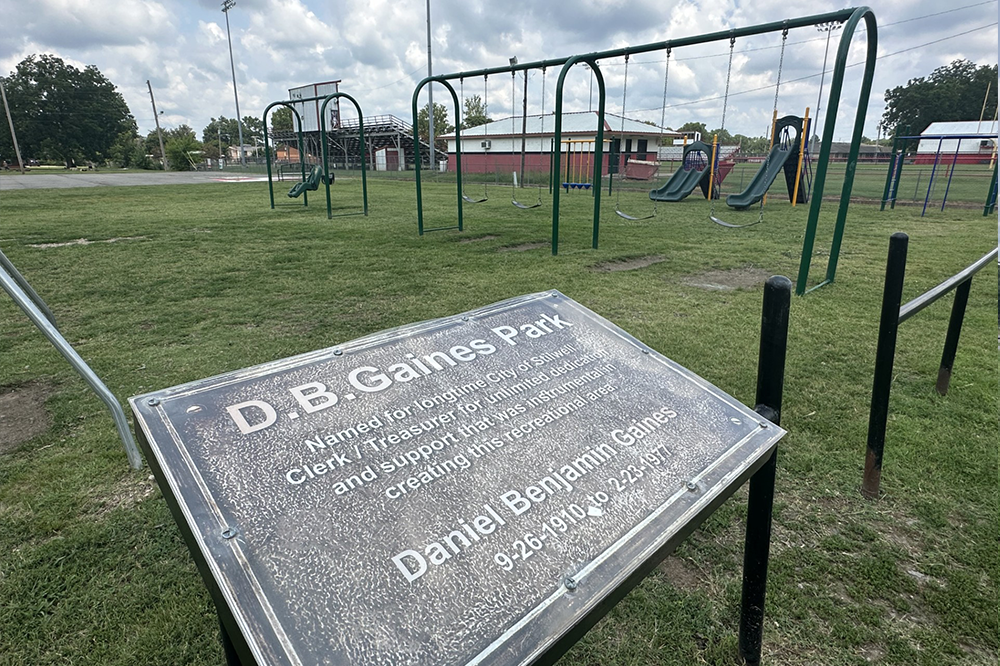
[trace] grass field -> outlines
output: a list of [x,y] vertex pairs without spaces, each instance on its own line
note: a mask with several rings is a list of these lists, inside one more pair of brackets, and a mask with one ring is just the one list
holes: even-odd
[[[63,333],[122,402],[129,396],[333,345],[390,327],[452,314],[517,295],[556,288],[746,403],[753,401],[762,281],[769,274],[796,275],[808,207],[791,208],[779,195],[769,201],[762,224],[738,231],[713,225],[704,199],[659,205],[656,219],[638,223],[614,216],[614,197],[605,199],[599,250],[590,250],[592,199],[583,192],[563,193],[559,257],[549,253],[550,207],[520,212],[508,203],[509,191],[495,192],[487,203],[466,207],[466,231],[417,235],[413,182],[371,179],[371,215],[327,220],[320,196],[308,207],[268,209],[265,183],[4,192],[0,201],[0,246],[53,309]],[[982,256],[997,244],[996,218],[980,215],[987,180],[975,208],[950,207],[921,218],[919,206],[879,213],[876,205],[852,205],[836,283],[793,301],[780,451],[764,643],[766,664],[997,664],[999,532],[996,351],[993,338],[998,299],[992,266],[974,279],[950,394],[941,398],[933,390],[950,308],[950,297],[900,327],[880,501],[864,501],[859,494],[885,257],[889,234],[900,229],[911,236],[904,300],[910,299]],[[214,607],[148,469],[130,471],[108,413],[6,295],[0,298],[0,664],[223,664]],[[560,662],[568,665],[735,664],[745,491],[739,492]],[[433,226],[454,222],[454,184],[430,182],[425,189],[426,219]],[[835,208],[825,205],[811,276],[818,281],[825,269]],[[337,175],[335,213],[359,209],[360,183]],[[623,192],[622,207],[636,214],[652,209],[644,191]],[[735,213],[720,205],[730,222],[756,220],[757,210]],[[36,434],[17,442],[13,432]]]

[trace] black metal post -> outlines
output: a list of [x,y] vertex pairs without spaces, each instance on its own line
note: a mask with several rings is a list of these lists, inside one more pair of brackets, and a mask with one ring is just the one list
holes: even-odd
[[[739,636],[739,653],[747,666],[756,666],[760,663],[767,573],[769,557],[777,449],[771,457],[750,479],[744,558],[742,597]],[[780,423],[789,313],[792,284],[788,278],[774,275],[765,285],[762,314],[755,411],[776,424]]]
[[231,639],[225,626],[220,619],[219,623],[220,627],[220,635],[227,666],[242,666],[241,660],[236,651]]
[[946,395],[948,390],[962,326],[971,286],[971,277],[957,287],[947,333],[936,385],[936,391],[942,396]]
[[863,496],[869,499],[878,499],[890,391],[899,320],[900,307],[905,271],[908,237],[905,233],[898,232],[891,235],[887,260],[870,411],[865,467],[861,491]]

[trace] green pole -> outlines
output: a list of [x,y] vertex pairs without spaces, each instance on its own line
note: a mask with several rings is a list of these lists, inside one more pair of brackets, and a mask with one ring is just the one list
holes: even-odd
[[868,101],[874,73],[875,60],[877,53],[877,27],[874,14],[867,6],[853,10],[847,20],[838,51],[832,79],[823,138],[818,162],[817,171],[796,284],[796,294],[803,295],[806,289],[820,211],[822,203],[826,177],[850,44],[856,27],[863,17],[866,21],[868,45],[864,75],[847,166],[826,280],[814,289],[831,282],[834,276],[849,204]]
[[267,168],[270,203],[271,210],[275,208],[271,161],[271,152],[269,146],[269,136],[266,130],[266,126],[267,116],[271,108],[279,105],[287,107],[291,110],[299,124],[300,129],[298,139],[301,157],[302,140],[301,125],[301,118],[298,113],[290,103],[286,101],[277,101],[270,104],[265,108],[262,118],[265,130],[264,135],[266,163]]
[[[456,75],[426,77],[417,86],[412,96],[411,107],[413,122],[413,128],[418,224],[418,232],[421,236],[425,232],[423,221],[419,138],[417,125],[418,107],[418,95],[425,85],[436,82],[445,86],[452,96],[455,108],[456,126],[455,132],[456,142],[456,163],[457,205],[458,220],[457,227],[442,227],[433,230],[441,230],[453,228],[463,231],[463,187],[461,157],[461,131],[460,127],[461,111],[458,95],[447,79],[461,78]],[[431,145],[431,163],[433,163],[434,149]],[[430,108],[429,113],[434,111]]]
[[364,115],[358,102],[347,93],[337,92],[324,97],[320,111],[321,131],[321,137],[323,153],[324,171],[325,177],[328,219],[332,219],[332,207],[329,181],[327,168],[328,164],[328,143],[326,139],[325,114],[327,105],[332,99],[344,98],[348,100],[354,105],[359,117],[359,137],[361,156],[361,165],[363,196],[363,215],[368,216],[368,204],[366,168],[367,158],[366,147],[364,135]]
[[[605,119],[606,93],[604,79],[596,60],[592,60],[589,64],[595,75],[599,91],[598,125],[596,139],[594,174],[593,178],[594,186],[594,207],[592,241],[592,248],[597,250],[599,233],[601,190],[600,184],[603,173],[603,143]],[[613,179],[609,163],[609,183]]]

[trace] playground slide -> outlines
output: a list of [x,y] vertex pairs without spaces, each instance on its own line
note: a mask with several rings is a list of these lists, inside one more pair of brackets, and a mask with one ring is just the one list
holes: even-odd
[[745,190],[741,193],[727,196],[726,201],[727,205],[738,210],[743,210],[760,201],[767,192],[776,177],[782,170],[786,162],[790,157],[797,158],[797,151],[788,147],[782,148],[780,144],[773,147],[768,157],[753,178]]
[[655,201],[672,202],[680,201],[689,195],[698,184],[700,180],[708,174],[708,170],[686,169],[681,168],[676,171],[662,187],[650,191],[649,195],[650,199]]

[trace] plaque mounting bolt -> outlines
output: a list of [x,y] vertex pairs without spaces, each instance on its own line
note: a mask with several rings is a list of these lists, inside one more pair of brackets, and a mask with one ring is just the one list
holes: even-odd
[[225,539],[231,539],[236,536],[236,529],[226,527],[221,533],[221,536]]
[[565,587],[569,590],[574,590],[577,588],[578,584],[577,580],[571,576],[566,576],[563,582]]
[[759,423],[759,424],[761,428],[767,429],[769,426],[768,422],[764,421],[763,421]]
[[151,398],[147,399],[147,405],[152,406],[157,406],[161,403],[159,399],[154,397],[155,398]]
[[461,319],[462,321],[467,322],[471,320],[471,317],[467,316],[463,316]]
[[336,356],[341,356],[343,353],[342,349],[337,348],[339,349],[333,349],[333,355]]
[[689,481],[686,485],[686,489],[689,491],[693,492],[697,490],[698,486],[697,485],[694,481]]
[[647,354],[647,355],[651,352],[647,349],[643,349],[641,350],[643,354]]

